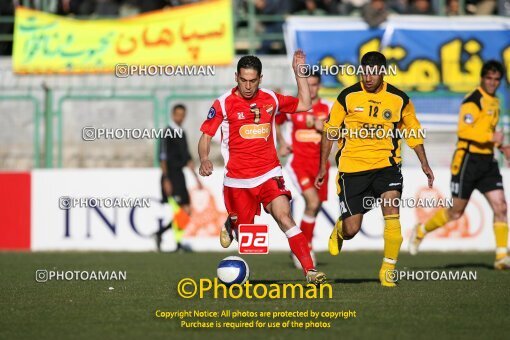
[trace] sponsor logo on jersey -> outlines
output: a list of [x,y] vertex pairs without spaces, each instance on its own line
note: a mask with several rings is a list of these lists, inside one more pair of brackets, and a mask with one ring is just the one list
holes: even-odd
[[262,138],[268,140],[266,139],[270,136],[271,128],[271,124],[269,123],[265,123],[263,124],[250,124],[244,125],[240,127],[239,132],[242,138],[247,139],[251,139]]
[[295,135],[296,141],[301,142],[320,143],[321,141],[321,136],[316,130],[312,129],[298,129],[295,133]]
[[243,112],[239,112],[237,113],[238,119],[238,120],[245,119],[244,113]]

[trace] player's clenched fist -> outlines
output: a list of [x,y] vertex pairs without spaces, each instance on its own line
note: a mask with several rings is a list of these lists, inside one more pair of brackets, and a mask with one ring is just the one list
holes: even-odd
[[324,183],[324,179],[326,175],[327,171],[328,170],[322,167],[321,167],[317,176],[316,175],[315,183],[314,183],[316,188],[319,189]]
[[298,75],[299,71],[299,65],[304,65],[306,62],[306,56],[304,52],[300,49],[299,49],[295,51],[293,57],[293,61],[292,66],[295,74]]
[[203,162],[202,160],[199,170],[199,174],[202,176],[208,176],[212,174],[213,169],[213,165],[211,161],[209,160],[204,160]]

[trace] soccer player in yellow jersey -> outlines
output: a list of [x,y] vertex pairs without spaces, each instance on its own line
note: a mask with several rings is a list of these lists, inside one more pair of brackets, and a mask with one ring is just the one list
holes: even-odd
[[496,259],[494,265],[496,269],[510,269],[510,258],[508,254],[508,237],[507,208],[502,179],[497,162],[494,157],[494,148],[496,147],[504,154],[506,159],[510,159],[510,145],[503,146],[503,132],[495,131],[499,118],[499,101],[495,94],[504,73],[504,69],[501,63],[492,60],[484,63],[481,72],[481,82],[479,87],[466,96],[460,108],[458,124],[458,140],[451,166],[451,190],[453,198],[453,207],[446,209],[441,209],[429,220],[424,224],[418,224],[415,228],[410,241],[410,253],[413,255],[417,254],[419,246],[426,234],[448,223],[461,217],[467,205],[472,192],[477,189],[486,197],[494,213],[494,230],[496,242]]
[[[379,275],[382,286],[394,287],[395,284],[391,277],[395,268],[402,240],[398,204],[394,204],[401,197],[403,181],[401,170],[401,144],[398,131],[405,137],[407,143],[416,153],[421,163],[423,171],[428,178],[428,186],[432,187],[434,177],[427,160],[422,140],[419,136],[420,124],[416,117],[413,103],[404,92],[385,82],[383,71],[387,67],[385,56],[378,52],[368,52],[361,58],[361,64],[364,71],[361,81],[341,91],[333,105],[329,116],[324,125],[321,143],[321,152],[320,169],[315,183],[318,188],[322,185],[327,171],[327,162],[336,132],[340,129],[339,149],[336,155],[338,167],[337,185],[341,214],[330,237],[329,250],[332,255],[338,255],[344,240],[352,239],[360,230],[364,213],[368,212],[372,207],[369,202],[377,197],[388,203],[381,206],[385,221],[384,236],[384,256]],[[367,136],[367,130],[374,131]]]

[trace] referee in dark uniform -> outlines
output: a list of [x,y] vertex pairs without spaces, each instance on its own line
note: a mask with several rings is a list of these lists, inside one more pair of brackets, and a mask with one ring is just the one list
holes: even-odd
[[[171,122],[167,128],[173,130],[169,133],[165,133],[166,137],[162,138],[159,145],[159,155],[160,165],[162,172],[161,182],[162,198],[162,202],[168,202],[168,198],[171,196],[187,214],[191,214],[190,197],[186,186],[186,182],[183,170],[184,167],[188,166],[196,177],[197,177],[194,168],[194,164],[190,155],[187,142],[186,135],[182,127],[186,114],[186,109],[184,105],[180,104],[176,104],[172,110]],[[156,243],[158,250],[160,250],[162,235],[167,230],[172,228],[172,220],[166,227],[155,233]],[[177,250],[190,250],[181,244],[180,239],[176,239],[177,246]],[[182,130],[182,139],[177,133],[178,130]],[[202,186],[197,178],[198,187]]]

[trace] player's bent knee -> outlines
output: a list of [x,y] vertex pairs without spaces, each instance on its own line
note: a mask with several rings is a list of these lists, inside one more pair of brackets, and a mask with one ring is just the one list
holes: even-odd
[[342,231],[342,235],[344,240],[349,240],[351,239],[358,233],[359,229],[357,228],[350,228],[346,226],[343,226]]
[[498,202],[498,204],[496,206],[496,210],[501,213],[506,213],[507,211],[507,205],[505,201],[500,201],[502,202]]
[[354,234],[350,234],[344,231],[342,234],[342,238],[345,240],[349,240],[353,238],[356,235]]
[[306,208],[308,210],[316,212],[319,210],[320,206],[320,201],[318,200],[312,200],[307,203]]

